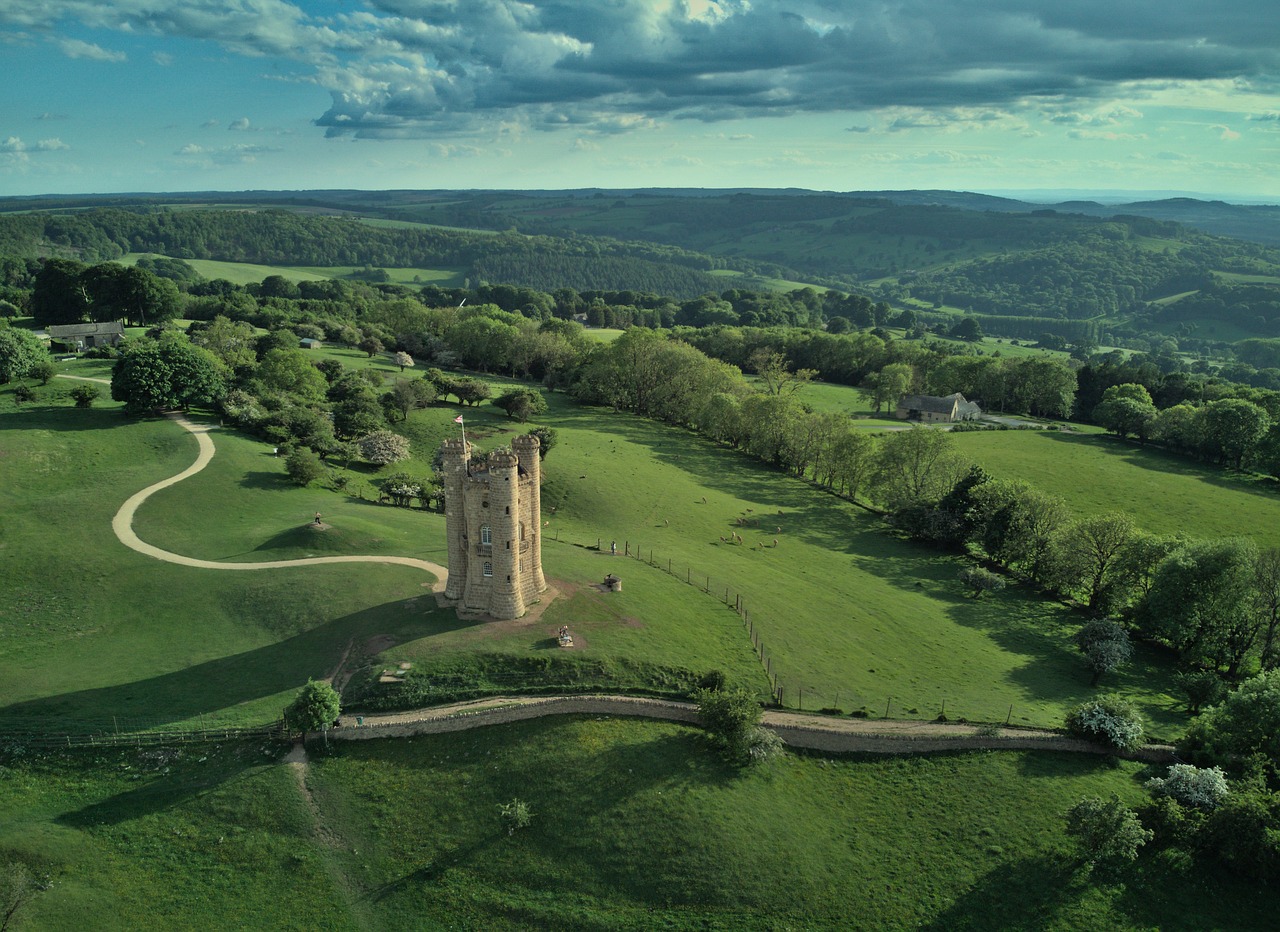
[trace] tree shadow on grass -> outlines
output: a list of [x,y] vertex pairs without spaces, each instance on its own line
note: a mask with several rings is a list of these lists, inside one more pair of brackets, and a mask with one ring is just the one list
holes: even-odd
[[[482,815],[464,830],[463,837],[447,842],[424,863],[384,883],[368,895],[374,900],[431,895],[430,888],[447,870],[462,870],[495,885],[507,883],[554,892],[572,878],[576,894],[606,896],[622,890],[629,899],[664,906],[673,897],[697,903],[691,891],[715,883],[714,878],[688,878],[690,889],[683,897],[646,875],[658,866],[638,863],[633,858],[635,839],[619,846],[610,840],[611,833],[629,833],[640,814],[636,800],[656,791],[678,798],[684,793],[736,780],[741,772],[726,764],[702,733],[689,726],[663,725],[665,734],[638,741],[581,745],[571,729],[588,716],[556,716],[510,724],[489,726],[471,733],[416,737],[412,745],[390,741],[360,742],[359,754],[371,764],[393,771],[408,766],[430,769],[433,780],[443,786],[467,785],[467,795]],[[513,793],[529,804],[535,818],[511,840],[488,827],[497,825],[497,804],[511,800]],[[674,846],[694,841],[679,830],[692,831],[691,824],[665,825],[658,819],[635,830],[652,833]],[[523,867],[525,847],[554,852],[555,868],[549,876],[537,876]],[[530,780],[529,764],[550,756],[568,766],[548,766]]]
[[139,422],[135,419],[128,419],[117,409],[86,409],[30,403],[11,410],[12,417],[0,417],[0,431],[31,430],[44,430],[60,432],[74,432],[106,430]]
[[994,932],[998,930],[1025,930],[1035,932],[1055,924],[1067,910],[1089,892],[1088,881],[1079,871],[1076,863],[1059,854],[1043,853],[1022,860],[1004,863],[987,873],[923,928],[927,932],[950,932],[967,929]]
[[1231,471],[1227,467],[1210,464],[1158,448],[1136,444],[1106,435],[1070,435],[1046,431],[1043,435],[1055,442],[1089,446],[1109,456],[1120,458],[1126,463],[1142,470],[1189,477],[1229,490],[1264,496],[1274,501],[1280,501],[1280,484],[1273,480],[1252,477],[1247,474]]
[[[906,593],[916,593],[940,605],[944,614],[955,624],[982,633],[998,648],[1025,661],[1011,666],[1000,682],[993,682],[991,687],[1013,702],[1016,716],[1019,695],[1036,702],[1069,706],[1114,691],[1139,698],[1144,711],[1165,735],[1185,726],[1186,718],[1176,701],[1155,684],[1171,682],[1174,660],[1156,649],[1138,644],[1133,662],[1118,671],[1105,675],[1096,687],[1090,687],[1091,673],[1072,637],[1086,619],[1083,613],[1075,612],[1027,584],[1011,583],[1006,589],[974,599],[956,576],[967,562],[958,555],[890,537],[878,528],[868,527],[853,535],[853,544],[860,552],[853,563]],[[888,540],[880,545],[882,556],[869,556],[877,535]]]
[[292,484],[288,477],[282,473],[262,471],[251,471],[243,474],[237,483],[240,487],[248,489],[271,490],[278,490],[289,488]]
[[268,697],[303,685],[311,678],[322,678],[330,672],[349,644],[361,642],[377,634],[386,634],[389,620],[396,614],[405,619],[394,624],[414,624],[421,635],[449,632],[481,623],[459,619],[454,611],[443,610],[411,617],[402,610],[403,602],[392,602],[341,617],[260,648],[210,660],[144,680],[93,689],[68,692],[0,707],[0,727],[48,732],[83,729],[95,723],[111,730],[114,718],[124,721],[145,721],[154,728]]
[[237,747],[232,753],[209,753],[202,762],[189,753],[181,760],[135,789],[125,791],[77,810],[60,815],[54,820],[59,824],[73,828],[86,829],[102,825],[116,825],[130,822],[153,813],[172,808],[227,784],[237,782],[266,766],[258,744]]

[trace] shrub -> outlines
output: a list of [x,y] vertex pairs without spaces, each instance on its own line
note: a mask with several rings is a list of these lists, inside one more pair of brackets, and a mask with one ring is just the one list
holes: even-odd
[[751,728],[747,740],[747,762],[751,764],[765,763],[778,757],[782,752],[784,744],[781,738],[770,729],[758,725]]
[[706,672],[700,676],[697,685],[700,690],[718,691],[723,690],[726,684],[726,677],[723,671],[717,669]]
[[77,408],[90,408],[96,400],[100,397],[101,393],[100,389],[96,385],[80,384],[72,388],[69,393]]
[[958,574],[963,584],[970,588],[973,592],[973,597],[978,600],[986,591],[998,591],[1004,588],[1006,584],[1004,578],[997,574],[980,567],[973,566],[962,569]]
[[288,475],[293,482],[300,486],[305,486],[322,477],[325,472],[325,468],[318,455],[306,447],[299,447],[292,450],[288,455],[285,462],[285,468]]
[[28,377],[38,381],[41,385],[45,385],[53,378],[56,373],[56,368],[51,359],[45,358],[38,360],[31,365],[27,372]]
[[1119,697],[1111,696],[1083,703],[1070,711],[1066,717],[1066,728],[1072,735],[1105,744],[1117,750],[1125,751],[1140,747],[1144,738],[1144,725],[1141,715],[1129,702]]
[[13,392],[15,403],[19,404],[33,402],[36,398],[36,391],[31,387],[24,384],[18,384],[15,388]]
[[339,695],[328,682],[308,680],[295,699],[284,711],[283,717],[287,727],[294,731],[304,733],[324,729],[337,720],[341,710]]
[[781,741],[771,732],[759,726],[762,709],[756,697],[747,691],[739,689],[725,690],[697,689],[694,694],[703,725],[731,762],[742,765],[765,761],[776,755],[781,748]]
[[1152,839],[1153,833],[1143,827],[1135,812],[1122,804],[1117,795],[1113,794],[1107,802],[1097,797],[1084,797],[1066,815],[1068,834],[1077,838],[1082,854],[1090,864],[1105,861],[1135,860],[1139,848]]
[[508,803],[499,804],[500,819],[507,829],[508,836],[514,834],[517,830],[526,828],[532,823],[533,813],[526,802],[516,797]]
[[1166,777],[1149,779],[1145,785],[1158,795],[1170,797],[1182,805],[1207,810],[1215,809],[1226,800],[1230,792],[1225,775],[1220,767],[1200,768],[1190,764],[1175,764],[1170,766]]
[[411,507],[413,499],[422,495],[423,487],[421,480],[416,479],[406,473],[397,473],[382,480],[379,486],[382,493],[396,505],[400,507]]

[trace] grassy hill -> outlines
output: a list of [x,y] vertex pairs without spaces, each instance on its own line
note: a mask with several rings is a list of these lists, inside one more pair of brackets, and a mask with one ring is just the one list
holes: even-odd
[[[1141,801],[1144,769],[1088,756],[988,752],[887,760],[788,755],[770,768],[730,771],[697,730],[678,725],[585,718],[490,727],[470,733],[349,745],[302,768],[279,765],[279,749],[262,742],[41,754],[0,746],[0,847],[56,880],[22,917],[37,928],[307,927],[844,928],[851,917],[878,928],[1200,928],[1264,922],[1270,895],[1155,851],[1116,884],[1090,883],[1067,854],[1061,813],[1087,792]],[[560,594],[530,623],[468,623],[435,606],[422,571],[370,564],[231,573],[172,566],[127,550],[110,533],[111,516],[127,495],[190,464],[195,441],[167,419],[127,421],[112,402],[76,410],[57,379],[20,408],[0,386],[0,553],[0,721],[67,730],[269,721],[307,679],[354,666],[409,660],[427,678],[468,665],[543,664],[551,631],[568,623],[577,636],[573,659],[609,671],[603,687],[649,687],[664,671],[717,669],[763,693],[767,678],[740,617],[723,604],[721,587],[743,596],[788,704],[924,719],[937,716],[1056,725],[1067,707],[1095,693],[1071,638],[1081,619],[1016,587],[975,602],[959,586],[956,560],[891,537],[873,516],[685,432],[552,396],[545,421],[561,439],[545,460],[545,568]],[[269,445],[228,431],[213,431],[218,454],[203,473],[152,496],[134,524],[142,539],[193,557],[243,561],[358,552],[441,558],[442,516],[373,504],[368,485],[386,471],[425,471],[433,449],[453,430],[454,405],[416,411],[405,425],[416,459],[384,470],[351,466],[347,494],[289,485]],[[1108,685],[1136,700],[1161,738],[1177,735],[1186,719],[1166,689],[1170,667],[1160,655],[1146,653]],[[974,452],[1048,472],[1066,456],[1051,435],[1009,432],[958,436]],[[1222,494],[1209,511],[1173,515],[1212,534],[1214,510],[1267,527],[1249,490],[1186,475],[1185,493],[1161,485],[1149,493],[1175,503],[1197,486]],[[1110,465],[1117,494],[1175,474],[1076,437],[1080,473]],[[524,429],[487,404],[467,409],[468,436],[486,450]],[[536,813],[529,830],[506,836],[496,806],[519,795]],[[624,591],[607,597],[590,586],[608,571],[623,576]],[[815,402],[839,406],[854,394],[814,386]],[[318,510],[332,528],[320,536],[303,526]],[[610,539],[644,559],[607,556]],[[101,363],[73,362],[70,371],[101,373]]]

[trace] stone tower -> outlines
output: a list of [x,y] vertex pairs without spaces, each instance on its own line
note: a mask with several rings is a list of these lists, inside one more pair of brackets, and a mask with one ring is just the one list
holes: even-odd
[[449,577],[444,595],[465,610],[481,612],[499,619],[519,618],[546,587],[541,561],[540,468],[538,438],[526,435],[515,439],[512,450],[499,449],[490,454],[487,465],[472,466],[469,445],[457,438],[446,440],[441,447],[444,470]]

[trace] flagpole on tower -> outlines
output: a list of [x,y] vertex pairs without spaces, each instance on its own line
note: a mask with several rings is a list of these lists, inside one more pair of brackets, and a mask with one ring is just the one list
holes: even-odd
[[461,413],[453,420],[461,426],[462,439],[464,446],[464,452],[466,448],[465,425],[463,415]]

